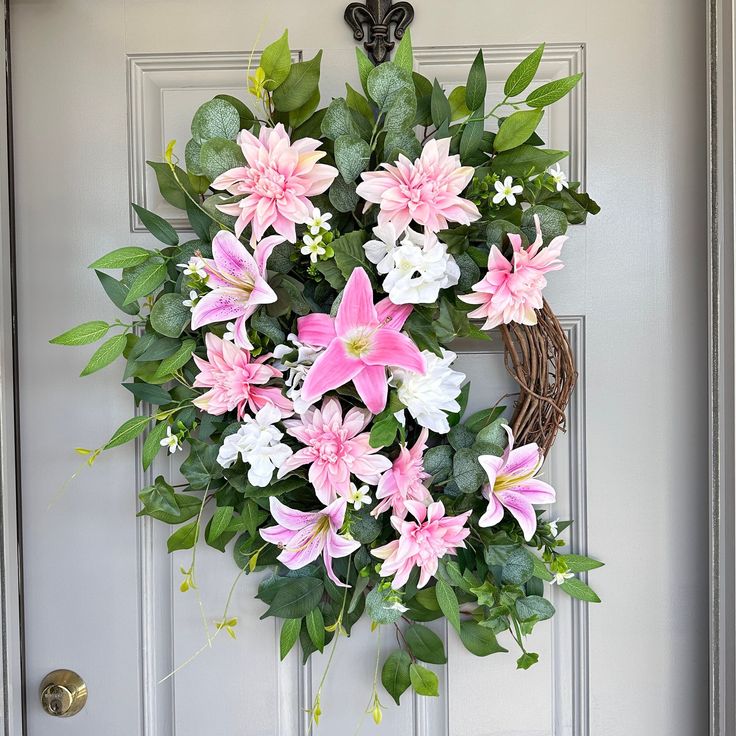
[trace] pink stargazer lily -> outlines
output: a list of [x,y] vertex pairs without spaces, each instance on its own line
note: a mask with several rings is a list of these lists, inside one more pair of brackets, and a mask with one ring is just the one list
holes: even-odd
[[363,431],[372,417],[368,411],[352,407],[343,418],[340,402],[337,398],[327,398],[323,403],[321,409],[311,408],[299,418],[285,421],[287,432],[307,446],[297,451],[282,464],[279,470],[279,477],[309,462],[309,478],[320,501],[325,504],[331,503],[338,495],[346,496],[349,491],[350,475],[354,475],[364,482],[375,486],[384,471],[391,467],[391,461],[379,452],[379,448],[372,448],[369,443],[369,433]]
[[258,138],[245,129],[236,137],[246,159],[246,165],[228,170],[216,178],[211,185],[213,189],[226,190],[235,195],[248,195],[236,202],[218,205],[218,210],[237,217],[235,232],[238,238],[248,224],[252,224],[252,237],[258,241],[269,226],[292,243],[296,241],[295,223],[306,223],[313,210],[309,197],[321,194],[327,190],[339,173],[335,167],[317,163],[327,152],[315,150],[322,144],[318,139],[303,138],[292,143],[283,125],[279,122],[273,129],[262,126]]
[[412,221],[424,226],[429,232],[436,232],[447,227],[449,221],[467,224],[480,218],[480,213],[473,202],[459,196],[476,173],[472,166],[461,166],[459,155],[449,155],[450,137],[439,140],[432,139],[425,145],[419,158],[413,163],[402,154],[394,165],[385,163],[381,165],[386,171],[366,172],[362,174],[363,181],[357,187],[357,194],[368,202],[380,204],[378,219],[379,226],[391,222],[398,233],[404,231]]
[[257,243],[253,256],[240,241],[229,232],[222,230],[212,240],[213,259],[202,259],[207,276],[206,284],[212,290],[201,298],[193,309],[191,326],[193,330],[211,323],[235,320],[233,333],[236,345],[249,350],[254,349],[247,335],[246,322],[259,305],[273,303],[278,297],[266,281],[266,263],[275,246],[285,241],[282,236],[270,236]]
[[343,587],[350,587],[339,580],[333,571],[332,560],[349,555],[360,547],[360,543],[338,534],[344,520],[347,503],[346,499],[339,498],[319,512],[304,512],[287,507],[272,496],[270,502],[270,511],[278,525],[259,530],[263,539],[280,547],[282,551],[277,558],[288,568],[294,570],[304,567],[322,555],[326,571],[330,579],[337,585]]
[[282,394],[281,388],[265,386],[272,378],[281,378],[282,374],[276,367],[265,363],[272,355],[266,354],[253,359],[248,351],[244,350],[212,333],[206,333],[205,338],[207,349],[207,361],[194,354],[193,359],[200,370],[193,385],[198,388],[210,388],[191,402],[200,409],[212,415],[218,416],[230,411],[237,410],[237,418],[242,419],[248,407],[254,414],[267,404],[271,404],[278,409],[282,416],[290,416],[293,412],[292,402]]
[[437,571],[439,559],[448,554],[454,554],[457,548],[465,548],[464,540],[471,531],[464,526],[472,511],[465,512],[456,516],[445,516],[445,508],[441,501],[432,503],[428,507],[417,501],[407,501],[406,505],[417,521],[400,519],[394,515],[390,521],[401,537],[371,551],[373,555],[384,561],[379,574],[384,578],[393,575],[392,588],[398,590],[406,583],[412,570],[417,565],[420,569],[418,587],[422,588]]
[[371,512],[371,516],[377,516],[391,508],[394,516],[401,519],[406,517],[408,511],[406,501],[417,501],[425,505],[432,504],[432,496],[423,482],[432,476],[424,470],[423,461],[423,454],[427,446],[428,430],[423,428],[416,442],[411,449],[404,445],[401,449],[399,455],[393,462],[391,469],[382,475],[378,484],[376,494],[376,499],[383,499]]
[[388,386],[385,370],[387,366],[394,366],[424,374],[425,362],[420,351],[410,338],[399,331],[411,311],[411,304],[396,308],[382,301],[380,311],[373,301],[373,291],[370,280],[364,269],[359,267],[353,270],[344,290],[342,299],[334,319],[327,314],[315,313],[299,318],[298,323],[299,340],[308,344],[327,348],[310,368],[302,388],[302,398],[308,402],[352,380],[366,407],[374,414],[380,413],[386,406]]
[[535,477],[543,464],[544,458],[537,444],[531,443],[515,449],[512,430],[505,425],[509,440],[502,457],[483,455],[477,459],[488,475],[489,481],[482,489],[483,496],[489,501],[487,510],[481,517],[478,523],[480,527],[490,527],[500,522],[503,517],[505,507],[512,514],[521,527],[525,540],[529,541],[537,529],[537,517],[532,503],[546,504],[555,502],[556,494],[553,487]]
[[555,237],[544,249],[539,217],[535,214],[536,239],[527,249],[523,248],[520,234],[512,234],[508,236],[513,248],[512,262],[508,260],[494,244],[490,250],[488,262],[488,272],[481,281],[473,285],[471,293],[457,296],[465,303],[481,306],[467,314],[472,318],[486,318],[482,329],[489,330],[499,325],[514,322],[530,325],[537,324],[537,310],[543,306],[542,291],[547,283],[545,273],[563,268],[563,264],[559,259],[562,247],[567,239],[566,235]]

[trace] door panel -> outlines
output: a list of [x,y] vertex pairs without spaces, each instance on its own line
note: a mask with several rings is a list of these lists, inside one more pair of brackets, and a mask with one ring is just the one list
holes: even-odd
[[[288,26],[293,53],[308,58],[324,46],[322,100],[342,93],[344,80],[357,84],[351,33],[342,19],[345,1],[225,0],[207,6],[193,0],[17,0],[11,3],[19,298],[21,422],[28,717],[30,736],[119,734],[147,736],[218,734],[301,736],[326,657],[316,656],[303,671],[294,652],[278,664],[278,628],[253,598],[258,579],[241,579],[228,611],[239,618],[237,641],[222,634],[208,646],[203,621],[219,620],[237,570],[227,557],[205,547],[197,550],[198,593],[179,594],[180,567],[190,565],[189,553],[166,554],[166,529],[148,518],[135,519],[137,490],[157,474],[175,471],[165,460],[144,474],[131,447],[118,449],[82,470],[74,446],[96,447],[130,412],[129,396],[117,384],[115,367],[78,381],[84,355],[45,342],[72,324],[114,313],[86,265],[113,246],[154,244],[126,205],[132,199],[185,227],[177,212],[162,200],[144,160],[160,160],[167,141],[175,137],[182,157],[190,116],[200,103],[220,91],[242,95],[249,56]],[[571,341],[581,376],[568,412],[567,433],[559,437],[544,471],[559,496],[554,514],[574,520],[572,548],[607,560],[595,581],[604,603],[591,611],[563,596],[552,597],[559,615],[538,627],[529,645],[541,654],[539,666],[516,672],[512,654],[474,659],[446,629],[450,664],[441,673],[441,698],[388,706],[380,730],[365,716],[361,733],[431,736],[599,736],[705,733],[707,719],[707,558],[705,293],[705,182],[704,17],[697,0],[605,3],[531,1],[508,8],[465,0],[418,0],[412,31],[418,70],[448,86],[463,82],[478,46],[484,47],[490,90],[496,94],[511,67],[542,39],[550,42],[539,73],[543,81],[584,70],[587,82],[568,100],[553,107],[541,132],[552,146],[571,150],[570,179],[580,179],[605,209],[584,227],[573,227],[563,253],[566,268],[552,276],[547,294]],[[354,732],[369,698],[378,636],[363,622],[350,640],[340,642],[323,700],[323,735]],[[458,345],[462,368],[472,380],[472,407],[492,404],[511,389],[498,338],[489,343]],[[51,719],[40,710],[35,693],[44,673],[61,666],[79,670],[91,689],[87,707],[73,719]]]

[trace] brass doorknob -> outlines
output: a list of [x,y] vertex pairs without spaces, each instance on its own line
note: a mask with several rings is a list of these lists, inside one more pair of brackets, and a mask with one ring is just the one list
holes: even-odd
[[50,715],[60,717],[68,717],[77,714],[85,705],[88,693],[86,684],[78,674],[70,670],[60,669],[48,673],[44,678],[40,687],[40,696],[43,709]]

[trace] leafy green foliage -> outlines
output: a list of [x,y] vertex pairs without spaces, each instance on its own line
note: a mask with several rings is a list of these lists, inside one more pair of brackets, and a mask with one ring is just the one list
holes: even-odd
[[321,50],[311,60],[293,63],[285,80],[274,90],[273,99],[276,109],[282,112],[289,112],[297,109],[306,103],[318,88],[322,54]]
[[409,654],[402,650],[395,650],[388,657],[384,663],[381,673],[381,681],[385,689],[398,705],[400,704],[400,696],[411,686],[410,668],[412,664],[411,658]]
[[99,320],[92,321],[83,323],[51,339],[49,342],[53,344],[76,346],[92,343],[97,341],[106,335],[111,326],[106,322]]

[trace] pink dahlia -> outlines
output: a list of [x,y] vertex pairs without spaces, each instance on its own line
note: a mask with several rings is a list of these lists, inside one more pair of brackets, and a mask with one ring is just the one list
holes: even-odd
[[425,374],[425,360],[413,341],[399,331],[411,312],[411,305],[394,306],[384,300],[377,305],[373,303],[373,289],[369,278],[364,269],[360,267],[353,270],[346,285],[334,319],[324,313],[313,313],[298,319],[298,338],[307,344],[327,348],[317,358],[307,375],[302,388],[302,398],[309,402],[332,390],[352,381],[368,409],[376,415],[386,406],[388,387],[385,367],[394,366]]
[[200,409],[216,416],[237,409],[237,418],[242,419],[248,407],[254,413],[270,403],[279,410],[282,416],[287,416],[293,413],[291,401],[283,396],[279,388],[265,386],[272,378],[282,378],[280,370],[264,363],[271,356],[267,354],[252,360],[248,351],[218,337],[212,333],[207,333],[205,337],[208,361],[194,355],[193,358],[200,371],[193,385],[198,388],[205,387],[211,389],[194,399],[192,403]]
[[477,524],[482,527],[490,527],[500,522],[503,517],[505,507],[512,514],[521,527],[525,540],[530,540],[537,528],[537,519],[533,503],[554,503],[556,495],[553,487],[535,477],[543,464],[544,458],[535,442],[515,449],[513,445],[514,440],[512,430],[506,426],[509,442],[504,454],[500,457],[488,455],[478,457],[479,462],[488,475],[489,481],[482,489],[483,496],[488,500],[488,508]]
[[392,587],[398,591],[407,581],[412,569],[417,565],[420,569],[418,587],[422,588],[437,571],[439,559],[448,554],[454,554],[458,547],[465,547],[464,540],[471,531],[464,526],[471,512],[467,511],[457,516],[445,516],[445,506],[439,501],[426,506],[416,501],[407,501],[406,505],[417,521],[400,519],[394,515],[390,521],[400,535],[399,539],[373,550],[372,554],[384,561],[379,572],[382,577],[394,576]]
[[392,465],[390,460],[369,444],[369,433],[363,431],[370,420],[370,412],[352,407],[343,418],[340,402],[335,398],[328,398],[322,404],[321,409],[311,408],[298,419],[287,420],[285,424],[288,433],[307,446],[296,452],[283,463],[279,470],[279,477],[305,464],[309,464],[309,478],[320,501],[325,504],[331,503],[337,496],[345,496],[349,493],[350,475],[354,475],[364,482],[373,485],[378,483],[380,475]]
[[376,499],[384,499],[372,510],[371,515],[376,516],[391,508],[395,517],[402,519],[406,517],[408,510],[406,506],[406,501],[416,501],[428,506],[432,501],[432,497],[423,482],[432,476],[423,469],[423,454],[426,449],[426,442],[428,435],[428,430],[424,427],[412,449],[402,445],[399,455],[394,461],[390,470],[382,475],[378,484],[376,495]]
[[336,585],[343,587],[349,587],[338,579],[333,570],[332,559],[349,555],[360,547],[360,543],[338,534],[344,520],[347,502],[344,498],[337,499],[320,512],[305,512],[289,508],[273,497],[270,500],[270,511],[278,525],[259,530],[263,539],[280,547],[282,551],[277,558],[289,569],[296,570],[308,565],[322,555],[327,574]]
[[401,153],[395,165],[381,164],[385,171],[362,173],[363,182],[358,185],[357,194],[368,202],[380,204],[378,219],[379,227],[391,222],[398,233],[405,230],[412,220],[434,233],[447,227],[448,222],[467,224],[480,218],[480,212],[472,202],[459,196],[473,177],[475,169],[470,166],[461,166],[459,155],[449,155],[450,138],[431,140],[425,145],[419,158],[413,163]]
[[458,297],[466,303],[480,306],[468,314],[472,318],[486,318],[482,329],[489,330],[499,325],[514,322],[530,325],[537,324],[536,310],[543,306],[542,290],[547,283],[544,273],[564,268],[559,258],[562,247],[567,240],[566,236],[557,236],[544,249],[539,217],[535,214],[536,237],[535,242],[526,249],[522,247],[520,234],[512,234],[508,236],[513,248],[512,262],[506,259],[496,245],[492,246],[488,261],[488,272],[481,281],[473,285],[471,293]]
[[245,129],[240,132],[237,139],[246,160],[246,165],[225,171],[212,182],[212,188],[227,191],[234,195],[248,195],[236,203],[217,205],[221,211],[237,217],[235,232],[238,238],[248,224],[252,224],[254,240],[259,240],[269,226],[292,243],[296,241],[295,224],[307,222],[313,209],[308,197],[320,194],[327,190],[338,174],[337,168],[317,162],[327,154],[316,150],[321,144],[317,139],[304,138],[292,143],[283,125],[279,123],[273,129],[262,126],[258,138]]

